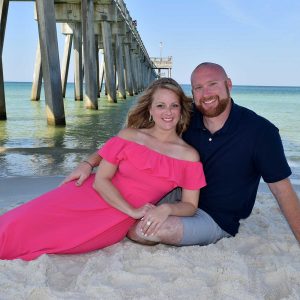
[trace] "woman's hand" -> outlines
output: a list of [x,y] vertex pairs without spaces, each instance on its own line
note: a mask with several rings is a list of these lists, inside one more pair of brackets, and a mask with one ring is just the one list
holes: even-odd
[[142,207],[133,209],[131,214],[130,215],[132,218],[137,219],[141,219],[146,215],[148,211],[152,209],[152,208],[156,206],[152,205],[154,204],[148,203],[143,206]]
[[154,235],[157,233],[161,226],[169,216],[171,211],[168,205],[169,204],[163,204],[159,206],[154,206],[149,210],[147,212],[143,218],[142,219],[141,227],[142,233],[146,236]]
[[61,185],[62,185],[71,181],[76,180],[76,186],[81,186],[84,181],[89,177],[92,172],[92,167],[88,164],[86,162],[82,162],[62,181]]

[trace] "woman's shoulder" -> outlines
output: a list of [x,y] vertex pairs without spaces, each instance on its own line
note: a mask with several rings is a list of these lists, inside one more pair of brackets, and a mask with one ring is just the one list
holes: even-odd
[[184,141],[182,138],[178,137],[179,138],[175,141],[169,144],[168,148],[170,155],[178,159],[186,161],[195,162],[199,162],[200,158],[199,154],[196,149],[195,149]]
[[120,131],[117,136],[125,140],[148,146],[148,148],[165,155],[178,159],[187,161],[196,162],[200,161],[200,159],[198,151],[188,144],[180,137],[174,142],[163,145],[158,146],[157,143],[153,143],[153,138],[146,129],[125,128]]
[[183,150],[182,154],[184,159],[187,160],[194,162],[196,162],[200,161],[200,156],[197,150],[188,144],[184,141],[182,139],[182,144],[181,146]]
[[145,140],[146,140],[148,135],[146,130],[144,129],[129,128],[125,128],[120,131],[117,136],[123,139],[141,144],[144,144]]
[[123,139],[131,141],[135,141],[136,139],[137,133],[138,135],[138,130],[133,128],[126,128],[121,130],[120,130],[118,134],[116,135],[119,137]]

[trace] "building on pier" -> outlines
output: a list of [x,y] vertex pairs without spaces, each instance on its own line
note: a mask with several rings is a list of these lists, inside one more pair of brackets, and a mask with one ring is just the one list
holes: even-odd
[[[167,56],[169,57],[162,57],[156,58],[158,57],[152,57],[151,59],[155,67],[154,67],[158,72],[158,77],[168,77],[172,77],[172,72],[171,74],[172,68],[172,56]],[[167,76],[166,75],[163,71],[162,73],[163,70],[167,70]]]

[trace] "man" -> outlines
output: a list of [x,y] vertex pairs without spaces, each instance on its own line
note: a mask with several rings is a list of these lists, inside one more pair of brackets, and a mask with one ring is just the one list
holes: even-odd
[[[151,227],[151,211],[128,233],[128,237],[138,242],[146,244],[157,242],[175,245],[206,245],[215,242],[224,237],[234,236],[238,231],[240,219],[246,219],[250,214],[254,205],[260,178],[262,177],[275,197],[296,238],[300,243],[300,205],[299,200],[288,178],[291,172],[286,160],[278,130],[273,124],[253,112],[234,103],[229,94],[233,85],[222,66],[212,63],[202,63],[196,67],[191,76],[191,82],[194,101],[194,109],[190,126],[183,136],[186,141],[199,151],[207,182],[207,186],[201,190],[198,212],[192,217],[169,217],[158,230]],[[91,168],[87,163],[83,163],[65,180],[78,179],[78,186],[90,175]],[[97,166],[101,158],[94,153],[88,160],[93,166]],[[171,198],[175,198],[173,193]]]

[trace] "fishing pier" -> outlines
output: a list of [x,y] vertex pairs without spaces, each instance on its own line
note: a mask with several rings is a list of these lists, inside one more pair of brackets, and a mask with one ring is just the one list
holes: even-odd
[[[74,64],[74,100],[83,100],[87,109],[98,109],[98,98],[103,87],[109,101],[116,102],[118,98],[125,99],[127,95],[131,96],[139,93],[158,77],[157,67],[148,54],[137,29],[137,21],[132,19],[123,0],[84,0],[80,1],[72,0],[36,0],[34,13],[38,28],[39,38],[36,52],[31,99],[39,100],[43,80],[46,105],[47,124],[52,125],[66,125],[63,99],[65,95],[71,54],[73,50]],[[5,96],[2,59],[5,32],[10,0],[0,0],[0,120],[6,120]],[[60,65],[56,23],[61,23],[62,32],[65,36],[65,43],[62,64]],[[103,57],[101,64],[99,62],[99,56]]]

